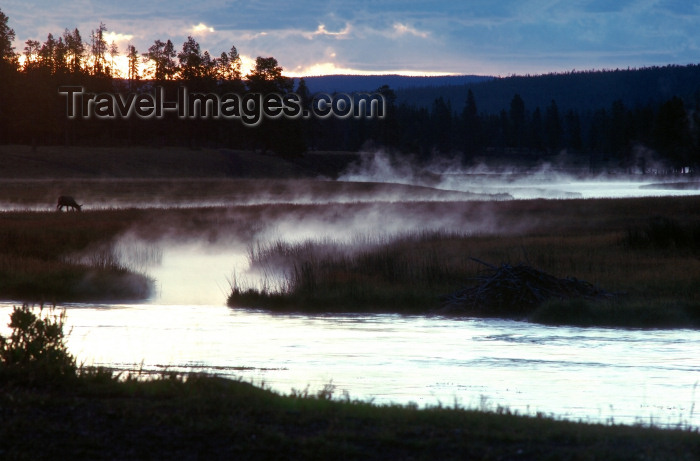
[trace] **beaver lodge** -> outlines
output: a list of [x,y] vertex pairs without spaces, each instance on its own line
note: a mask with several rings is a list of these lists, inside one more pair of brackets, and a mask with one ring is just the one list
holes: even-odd
[[515,265],[503,264],[497,267],[474,258],[470,258],[487,267],[480,275],[471,279],[468,286],[443,297],[443,304],[438,313],[450,315],[464,315],[484,317],[525,317],[542,303],[551,299],[582,299],[595,300],[609,298],[615,295],[601,289],[590,283],[573,277],[559,278],[524,264]]

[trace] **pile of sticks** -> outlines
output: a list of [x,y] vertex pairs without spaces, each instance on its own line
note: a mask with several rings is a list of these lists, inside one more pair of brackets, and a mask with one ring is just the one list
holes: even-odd
[[471,279],[472,284],[453,293],[444,296],[441,313],[481,316],[513,316],[517,317],[526,315],[541,303],[549,299],[570,299],[574,298],[597,299],[611,297],[612,293],[602,290],[588,282],[571,277],[565,278],[558,278],[523,264],[514,265],[504,264],[497,267],[474,258],[471,258],[489,269]]

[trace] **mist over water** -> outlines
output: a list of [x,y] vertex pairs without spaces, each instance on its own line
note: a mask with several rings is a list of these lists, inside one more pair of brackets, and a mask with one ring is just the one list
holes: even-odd
[[200,244],[171,244],[164,247],[162,263],[146,272],[155,279],[155,293],[149,303],[153,304],[176,305],[219,305],[224,303],[231,289],[229,284],[232,274],[246,272],[247,262],[245,253],[239,248],[208,247]]
[[[609,198],[700,195],[700,181],[687,174],[671,176],[643,174],[639,171],[590,174],[586,168],[573,168],[564,163],[540,163],[536,165],[481,165],[463,166],[459,160],[435,160],[426,164],[407,157],[393,157],[382,151],[361,153],[360,162],[349,164],[335,181],[327,178],[303,179],[237,179],[165,178],[148,180],[131,178],[108,179],[44,180],[4,180],[4,196],[0,200],[0,211],[52,211],[56,209],[56,197],[68,191],[88,210],[141,209],[174,209],[219,208],[276,204],[343,204],[377,202],[497,201],[515,199],[546,199]],[[31,189],[30,195],[15,191]]]
[[[175,181],[162,181],[159,187],[163,192],[141,202],[132,201],[135,191],[143,188],[139,182],[122,198],[112,203],[117,210],[124,205],[135,208],[192,210],[192,213],[153,223],[161,236],[142,239],[129,232],[115,240],[115,247],[125,248],[157,246],[162,253],[162,262],[140,270],[156,280],[153,304],[216,304],[225,302],[233,278],[250,287],[260,287],[266,274],[248,267],[251,248],[276,242],[283,244],[298,244],[309,241],[331,243],[334,251],[355,251],[411,233],[448,231],[468,235],[500,234],[511,235],[526,232],[541,224],[528,214],[519,220],[493,212],[490,203],[496,201],[537,198],[561,199],[567,198],[630,197],[665,195],[697,195],[700,191],[688,180],[689,188],[677,187],[679,179],[664,180],[655,176],[633,175],[624,177],[600,175],[588,178],[581,174],[565,173],[549,163],[530,168],[474,166],[466,169],[457,162],[442,161],[420,166],[405,160],[398,161],[381,152],[363,154],[361,163],[350,165],[337,181],[319,180],[244,180],[225,185],[215,181],[185,183],[194,194],[180,196]],[[110,202],[99,194],[94,198],[109,210]],[[134,268],[133,262],[121,258],[125,265]],[[199,228],[192,225],[195,220],[203,221]],[[200,212],[197,207],[208,206]]]
[[[609,198],[700,195],[700,183],[677,178],[667,179],[653,175],[633,174],[588,174],[583,168],[577,171],[545,162],[534,166],[505,166],[493,167],[482,164],[465,168],[458,160],[449,161],[441,160],[419,166],[413,161],[393,158],[382,151],[363,154],[361,162],[349,166],[337,180],[360,182],[364,181],[419,185],[440,189],[491,195],[493,199],[536,199]],[[679,181],[688,184],[688,188],[678,187]]]

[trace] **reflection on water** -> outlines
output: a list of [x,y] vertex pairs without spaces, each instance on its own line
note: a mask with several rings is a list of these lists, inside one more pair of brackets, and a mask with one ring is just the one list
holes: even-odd
[[[205,371],[262,383],[284,393],[308,387],[313,393],[332,381],[338,394],[379,403],[414,403],[421,405],[504,406],[522,413],[540,412],[576,420],[667,425],[688,424],[700,427],[700,417],[694,407],[700,371],[696,353],[700,348],[700,332],[688,330],[620,330],[595,328],[549,327],[512,321],[477,319],[462,320],[388,315],[354,315],[338,316],[274,315],[258,311],[230,309],[220,305],[121,305],[101,306],[73,305],[68,307],[69,349],[87,364],[149,370]],[[0,306],[0,318],[9,319],[10,303]]]

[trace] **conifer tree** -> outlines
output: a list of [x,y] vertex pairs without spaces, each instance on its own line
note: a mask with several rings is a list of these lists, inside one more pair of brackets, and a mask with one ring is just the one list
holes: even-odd
[[79,30],[76,28],[72,31],[66,30],[64,31],[63,40],[65,44],[67,52],[68,67],[70,72],[75,74],[81,72],[86,49],[81,37]]
[[109,74],[109,70],[107,64],[106,55],[108,51],[108,46],[105,37],[105,33],[107,30],[107,26],[103,23],[101,21],[97,29],[92,31],[91,36],[91,45],[90,52],[91,50],[93,75],[97,76]]
[[16,68],[18,61],[18,57],[14,50],[13,42],[15,38],[15,31],[8,26],[9,18],[0,9],[0,61],[3,66],[10,66]]

